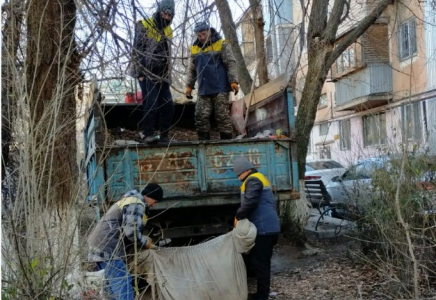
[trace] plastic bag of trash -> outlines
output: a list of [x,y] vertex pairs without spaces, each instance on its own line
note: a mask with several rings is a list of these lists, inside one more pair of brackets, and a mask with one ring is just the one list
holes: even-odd
[[103,295],[104,281],[104,269],[99,271],[93,272],[85,272],[75,271],[64,278],[68,286],[68,299],[105,299]]
[[237,131],[239,135],[245,134],[246,132],[244,115],[245,107],[245,102],[241,99],[235,101],[234,102],[233,100],[230,112],[230,117],[234,126]]

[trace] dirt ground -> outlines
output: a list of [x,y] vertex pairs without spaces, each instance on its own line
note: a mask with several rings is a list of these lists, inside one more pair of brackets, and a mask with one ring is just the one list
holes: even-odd
[[[310,241],[315,248],[310,255],[302,249],[295,247],[283,240],[275,247],[272,262],[272,271],[271,294],[270,299],[284,300],[297,299],[389,299],[378,286],[379,278],[375,271],[356,263],[356,259],[351,259],[350,253],[355,246],[354,242],[344,237],[335,239],[320,241]],[[255,279],[249,277],[249,292],[255,292]]]

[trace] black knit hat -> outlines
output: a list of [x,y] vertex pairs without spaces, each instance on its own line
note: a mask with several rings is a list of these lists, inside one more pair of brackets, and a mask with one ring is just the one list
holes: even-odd
[[142,191],[141,194],[148,197],[153,199],[157,201],[162,201],[163,197],[163,189],[157,184],[153,183],[149,183]]

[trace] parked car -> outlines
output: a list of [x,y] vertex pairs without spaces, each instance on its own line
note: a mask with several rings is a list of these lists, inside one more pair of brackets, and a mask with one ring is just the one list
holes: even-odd
[[346,169],[339,163],[333,160],[329,159],[319,159],[317,160],[306,160],[305,185],[305,191],[307,199],[311,202],[314,207],[325,205],[329,205],[327,204],[330,203],[330,198],[326,191],[326,185],[331,182],[331,179],[335,177],[340,176],[344,173]]
[[[382,157],[369,158],[359,161],[346,170],[342,176],[332,178],[331,183],[327,185],[326,189],[333,202],[350,203],[355,202],[357,198],[363,200],[370,199],[374,192],[372,184],[372,179],[376,171],[382,168],[386,170],[393,176],[399,176],[398,171],[395,170],[394,164],[398,166],[401,162],[401,157],[389,156],[380,156]],[[415,170],[412,179],[418,188],[431,190],[434,189],[434,183],[436,179],[436,168],[435,164],[436,160],[435,156],[421,157],[417,157],[409,156],[408,160],[408,164],[413,166]],[[423,170],[419,171],[420,167]]]
[[[330,183],[326,186],[326,190],[331,199],[332,202],[336,202],[355,205],[363,204],[370,201],[373,193],[372,179],[376,171],[382,168],[390,168],[390,163],[389,165],[390,158],[386,156],[382,157],[367,158],[359,161],[355,164],[348,168],[342,176],[334,177]],[[356,203],[360,201],[362,203]]]
[[332,178],[337,176],[341,176],[346,170],[341,164],[336,161],[329,159],[320,159],[316,160],[307,160],[306,165],[305,180],[321,180],[325,186],[330,183]]

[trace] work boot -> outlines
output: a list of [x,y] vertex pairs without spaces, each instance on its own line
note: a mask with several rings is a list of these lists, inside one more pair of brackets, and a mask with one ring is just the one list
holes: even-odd
[[230,133],[220,132],[220,138],[221,140],[225,140],[232,139],[232,133]]
[[210,132],[197,132],[198,136],[198,140],[210,140]]
[[158,142],[160,138],[159,139],[159,135],[151,135],[153,136],[148,136],[144,137],[143,141],[146,143],[156,143]]

